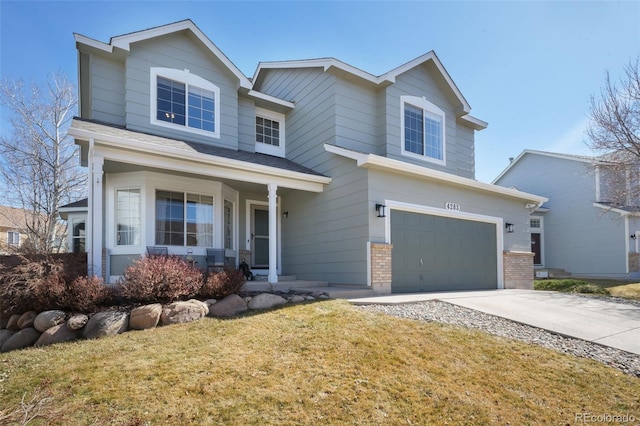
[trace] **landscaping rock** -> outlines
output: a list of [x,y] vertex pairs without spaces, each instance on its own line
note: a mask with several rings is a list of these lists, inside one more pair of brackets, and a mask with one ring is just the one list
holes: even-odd
[[88,315],[82,314],[74,314],[68,319],[66,324],[68,329],[73,330],[78,330],[85,326],[89,319]]
[[10,317],[8,316],[3,316],[5,317],[0,317],[0,329],[6,329],[8,321]]
[[29,311],[22,314],[18,320],[17,324],[18,328],[22,330],[23,329],[33,327],[33,324],[36,317],[37,316],[37,312],[33,311]]
[[161,304],[157,303],[135,308],[131,311],[129,321],[129,328],[136,330],[141,330],[153,328],[158,325],[163,310]]
[[33,327],[40,332],[44,332],[50,328],[58,325],[64,322],[65,316],[66,315],[64,311],[56,310],[51,310],[42,312],[36,316],[33,323]]
[[274,294],[268,293],[262,293],[252,298],[247,307],[254,310],[269,309],[286,304],[287,300],[280,296]]
[[16,332],[12,330],[11,330],[4,329],[0,330],[0,349],[6,341],[13,335],[16,333]]
[[172,303],[166,306],[162,311],[161,320],[163,325],[191,322],[204,318],[208,314],[209,310],[208,306],[203,302],[195,300],[191,300],[187,301],[181,301]]
[[300,303],[305,301],[307,299],[303,296],[299,295],[295,295],[289,298],[289,302],[294,303]]
[[248,310],[247,303],[238,295],[232,294],[219,301],[214,305],[210,307],[209,314],[207,315],[214,317],[229,317],[234,316],[246,311]]
[[103,312],[98,312],[89,319],[83,330],[83,336],[87,339],[97,338],[119,334],[127,330],[128,324],[128,315],[126,312],[108,311]]
[[9,319],[7,323],[6,328],[8,330],[18,331],[19,330],[18,323],[18,319],[19,321],[21,315],[17,314],[13,314]]
[[206,300],[205,301],[205,302],[208,306],[209,308],[216,303],[217,303],[217,300],[215,299],[208,299]]
[[34,343],[34,347],[45,346],[57,343],[75,340],[78,336],[78,331],[74,330],[70,330],[64,323],[49,328],[44,332],[40,336],[36,342]]
[[308,296],[307,296],[304,298],[308,301],[315,301],[316,299],[316,298],[310,295]]
[[0,352],[8,352],[8,351],[20,349],[32,346],[36,342],[40,336],[40,332],[38,332],[35,328],[31,327],[27,327],[19,331],[14,334],[4,343],[0,349]]

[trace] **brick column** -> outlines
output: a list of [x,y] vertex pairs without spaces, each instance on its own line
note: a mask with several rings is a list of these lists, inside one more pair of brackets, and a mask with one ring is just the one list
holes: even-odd
[[392,244],[376,243],[370,243],[371,267],[371,283],[373,291],[377,294],[391,294],[392,272]]
[[238,253],[239,255],[239,263],[242,263],[243,261],[249,265],[251,264],[251,251],[249,250],[244,249],[240,249]]
[[528,252],[520,252],[504,251],[503,256],[504,282],[504,289],[533,289],[534,272],[533,263],[534,253]]
[[640,272],[640,253],[633,252],[629,252],[628,255],[629,268],[629,272]]

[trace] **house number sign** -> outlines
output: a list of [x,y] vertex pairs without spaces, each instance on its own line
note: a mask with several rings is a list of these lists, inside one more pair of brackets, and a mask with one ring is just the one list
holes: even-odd
[[460,205],[456,203],[448,202],[446,202],[445,205],[445,209],[449,210],[460,211]]

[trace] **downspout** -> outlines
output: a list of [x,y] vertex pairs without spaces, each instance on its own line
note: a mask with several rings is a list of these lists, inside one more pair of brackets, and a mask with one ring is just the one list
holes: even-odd
[[88,200],[87,221],[86,225],[87,229],[86,235],[85,246],[87,254],[87,275],[91,277],[94,275],[94,268],[92,263],[93,255],[94,212],[93,203],[94,197],[93,189],[94,169],[93,161],[94,151],[94,138],[89,138],[88,163],[88,177],[87,181],[88,185]]

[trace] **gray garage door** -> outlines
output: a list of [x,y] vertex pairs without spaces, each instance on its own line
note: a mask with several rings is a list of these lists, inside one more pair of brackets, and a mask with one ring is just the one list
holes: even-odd
[[490,289],[497,288],[496,224],[393,210],[391,214],[391,241],[393,245],[392,260],[392,289],[393,293],[432,291]]

